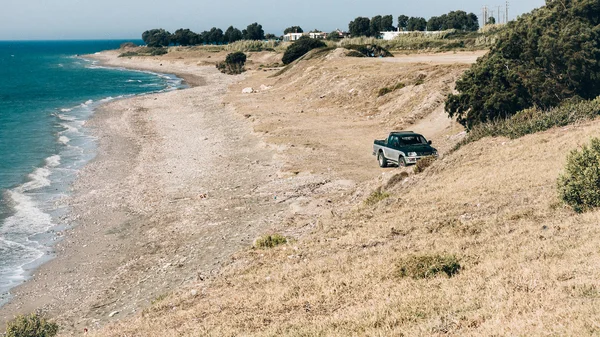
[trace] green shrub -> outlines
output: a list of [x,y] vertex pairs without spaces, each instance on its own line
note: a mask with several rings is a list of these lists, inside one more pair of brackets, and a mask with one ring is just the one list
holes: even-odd
[[275,234],[271,235],[266,235],[259,238],[255,241],[254,247],[259,248],[271,248],[287,243],[287,238],[278,234]]
[[130,51],[123,53],[118,56],[120,57],[128,57],[137,56],[140,54],[137,52]]
[[454,255],[413,255],[400,260],[397,265],[397,275],[400,277],[410,277],[416,279],[432,278],[439,274],[444,274],[449,277],[452,277],[460,271],[461,267],[458,260]]
[[351,50],[345,54],[348,57],[355,57],[362,58],[366,57],[365,55],[355,50]]
[[401,82],[400,82],[395,85],[391,87],[387,87],[381,88],[378,92],[378,97],[381,97],[397,90],[401,89],[405,87],[405,84]]
[[151,52],[150,50],[150,55],[155,56],[163,55],[168,53],[168,48],[163,48],[157,47],[159,48],[152,48]]
[[361,53],[365,57],[393,57],[393,55],[385,48],[377,44],[368,44],[364,45],[345,45],[344,48],[355,51]]
[[44,318],[37,314],[32,314],[28,316],[19,316],[7,323],[6,337],[51,337],[56,335],[59,329],[58,324],[51,322],[49,322]]
[[559,177],[558,182],[558,189],[561,199],[570,206],[577,212],[583,212],[600,207],[600,139],[594,138],[589,146],[584,145],[581,151],[574,150],[569,154],[564,174]]
[[385,199],[391,197],[389,196],[391,195],[386,192],[382,192],[381,187],[371,193],[367,199],[365,200],[365,204],[371,206],[376,204]]
[[564,103],[559,107],[547,110],[546,111],[534,108],[528,109],[521,111],[509,119],[498,119],[494,121],[479,124],[470,129],[468,135],[462,141],[457,144],[453,150],[456,150],[464,145],[489,136],[494,137],[502,136],[514,139],[530,134],[547,130],[556,127],[561,127],[583,121],[594,119],[600,115],[600,97],[593,100],[584,101],[570,100]]
[[433,164],[437,159],[436,157],[432,156],[428,156],[418,160],[413,170],[415,174],[423,173],[422,172],[426,170],[425,169]]
[[245,71],[244,67],[247,57],[243,52],[235,52],[227,55],[225,61],[217,63],[216,66],[221,72],[228,74],[240,74]]
[[282,61],[286,65],[298,59],[313,49],[326,47],[325,43],[317,39],[312,39],[307,37],[303,37],[298,40],[288,47],[283,56]]
[[132,42],[125,42],[120,45],[120,49],[134,48],[138,47],[136,46],[138,45]]

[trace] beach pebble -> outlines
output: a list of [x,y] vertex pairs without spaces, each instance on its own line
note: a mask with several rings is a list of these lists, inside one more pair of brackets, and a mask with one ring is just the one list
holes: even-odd
[[118,311],[114,311],[110,313],[109,316],[110,317],[112,317],[118,314],[120,312]]
[[249,94],[254,92],[254,89],[250,87],[246,87],[248,88],[244,88],[242,91],[243,94]]

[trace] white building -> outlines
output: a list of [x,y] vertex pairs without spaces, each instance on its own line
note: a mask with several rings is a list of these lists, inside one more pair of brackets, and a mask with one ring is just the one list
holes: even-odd
[[328,34],[323,32],[311,32],[307,35],[311,38],[314,39],[326,39]]
[[305,34],[303,33],[289,33],[284,35],[283,40],[286,42],[295,41],[297,40]]

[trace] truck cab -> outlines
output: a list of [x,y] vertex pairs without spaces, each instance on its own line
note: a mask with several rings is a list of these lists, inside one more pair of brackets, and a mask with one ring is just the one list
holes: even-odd
[[383,140],[374,140],[373,155],[376,156],[381,167],[387,167],[389,163],[396,164],[401,167],[416,164],[419,159],[430,156],[438,156],[437,150],[431,146],[432,142],[427,140],[423,135],[415,133],[411,131],[398,131],[390,133],[387,139]]

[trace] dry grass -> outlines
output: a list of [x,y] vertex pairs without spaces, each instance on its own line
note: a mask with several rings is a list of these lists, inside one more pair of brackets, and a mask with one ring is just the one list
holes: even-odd
[[[402,335],[411,336],[444,334],[456,336],[505,335],[593,335],[600,332],[596,323],[599,318],[597,281],[600,271],[589,267],[600,263],[597,239],[600,235],[599,212],[578,215],[556,206],[555,181],[564,163],[567,150],[600,131],[600,123],[592,123],[567,132],[557,131],[528,136],[516,141],[501,139],[485,139],[462,148],[444,161],[434,178],[414,180],[409,186],[396,186],[395,191],[403,198],[374,213],[369,209],[357,210],[353,206],[333,217],[321,218],[318,226],[295,244],[294,249],[239,253],[220,278],[192,285],[203,294],[193,298],[186,289],[171,298],[170,305],[150,308],[145,316],[113,327],[97,335],[106,336],[115,334],[133,336],[179,334],[190,335],[234,336],[240,334],[260,336],[334,335]],[[445,251],[448,256],[461,256],[461,272],[453,277],[424,279],[396,278],[398,259],[409,259],[432,251]],[[523,151],[527,147],[537,151]]]
[[414,173],[417,174],[424,172],[426,168],[430,167],[437,159],[437,158],[433,156],[430,156],[423,158],[417,162],[413,169]]
[[[245,96],[237,103],[241,113],[251,112],[257,118],[254,127],[278,153],[287,155],[282,172],[313,172],[334,179],[351,179],[359,183],[351,193],[335,191],[315,202],[318,213],[296,213],[289,221],[273,227],[273,232],[293,232],[298,241],[275,249],[246,250],[235,255],[218,277],[195,280],[133,319],[117,323],[91,335],[100,336],[411,336],[580,336],[600,334],[599,287],[600,269],[592,267],[599,264],[600,211],[578,214],[560,205],[555,182],[563,169],[568,153],[600,132],[600,120],[512,139],[487,137],[468,144],[437,161],[427,174],[414,175],[378,168],[367,147],[373,137],[396,125],[407,126],[407,120],[420,120],[423,106],[430,107],[426,115],[435,116],[444,100],[435,95],[448,87],[436,84],[450,82],[462,68],[436,65],[385,67],[373,60],[339,58],[323,65],[316,60],[296,64],[281,79],[272,79],[276,86],[268,92]],[[451,277],[414,278],[398,276],[399,262],[441,255],[448,266],[456,266],[448,257],[459,257],[460,272]],[[408,87],[379,98],[373,90],[399,82],[413,83],[422,71],[427,73],[427,85]],[[335,153],[335,165],[324,159],[326,153]],[[384,182],[381,175],[391,176],[383,189],[372,190]],[[365,207],[367,199],[386,200]],[[435,145],[446,139],[444,132],[438,134]],[[265,77],[254,80],[253,88],[266,81]],[[249,85],[246,81],[233,89],[234,93]],[[419,103],[431,100],[439,105]],[[380,198],[387,193],[395,198]]]
[[419,279],[432,278],[441,274],[451,277],[458,273],[461,267],[458,260],[455,256],[431,255],[413,255],[403,258],[397,265],[397,273],[399,277],[411,277],[414,279]]

